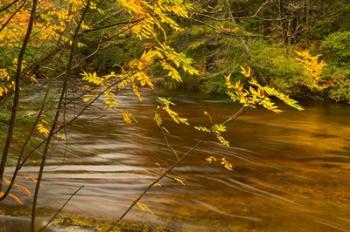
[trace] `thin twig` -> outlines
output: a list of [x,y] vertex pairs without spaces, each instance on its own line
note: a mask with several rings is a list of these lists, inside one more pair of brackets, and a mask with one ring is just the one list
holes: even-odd
[[5,7],[0,8],[0,12],[4,11],[8,9],[15,4],[21,0],[15,0],[13,1],[7,5],[3,6]]
[[46,100],[48,96],[49,92],[49,88],[48,87],[44,97],[40,108],[36,118],[30,131],[24,143],[21,148],[19,157],[18,158],[16,167],[11,179],[10,183],[7,188],[5,192],[1,195],[0,200],[1,201],[5,199],[9,193],[14,184],[19,171],[21,168],[21,163],[25,148],[30,140],[32,136],[39,121],[45,106]]
[[8,25],[13,18],[24,6],[26,2],[26,0],[9,16],[9,17],[1,27],[0,30],[0,32]]
[[141,199],[146,193],[152,189],[152,187],[165,177],[168,174],[189,155],[193,151],[209,138],[212,133],[210,133],[208,134],[198,142],[191,148],[179,159],[170,167],[162,174],[155,180],[138,196],[130,205],[127,209],[119,218],[116,222],[112,223],[112,225],[107,230],[107,232],[110,232],[114,227],[120,223],[120,222],[132,209]]
[[143,18],[139,18],[141,19],[137,19],[130,21],[125,21],[117,22],[110,24],[106,25],[93,28],[89,29],[83,31],[82,33],[87,33],[96,31],[110,28],[117,26],[128,24],[133,24],[137,22],[139,22],[145,19]]
[[10,119],[8,125],[8,130],[6,139],[5,144],[3,150],[0,166],[0,192],[2,188],[3,177],[5,170],[6,163],[13,137],[13,133],[15,126],[16,121],[19,102],[20,96],[20,82],[22,71],[22,66],[26,49],[30,38],[34,22],[36,9],[38,0],[33,0],[33,3],[27,28],[25,36],[18,56],[18,60],[16,70],[14,77],[15,83],[15,87],[13,103],[11,113]]
[[[120,79],[117,81],[106,87],[99,93],[89,102],[83,107],[79,113],[78,113],[73,117],[65,124],[62,125],[56,129],[53,133],[53,135],[57,134],[58,133],[66,127],[69,126],[74,123],[75,119],[76,120],[95,102],[107,91],[108,91],[117,85],[128,77],[133,75],[137,72],[133,73],[131,73],[126,76],[122,79]],[[34,152],[36,152],[42,145],[46,143],[47,139],[45,139],[34,148],[26,155],[21,164],[21,167],[23,167],[26,162]],[[149,68],[153,65],[153,64],[150,65],[145,67],[141,70],[138,71],[141,71],[145,70]]]
[[67,73],[64,80],[61,93],[59,100],[58,105],[54,119],[49,133],[45,144],[41,162],[34,194],[33,198],[31,224],[31,232],[34,232],[35,227],[36,209],[40,186],[45,165],[50,143],[55,131],[57,126],[64,97],[66,93],[67,85],[69,79],[71,75],[71,70],[73,59],[74,54],[77,42],[77,36],[83,21],[88,10],[90,5],[91,0],[88,0],[83,10],[81,18],[78,23],[75,30],[73,35],[72,42],[69,59],[67,65]]
[[[170,173],[190,154],[194,151],[211,136],[214,132],[212,130],[211,132],[207,134],[199,141],[185,153],[184,153],[180,159],[179,159],[172,165],[162,174],[156,179],[138,196],[130,205],[118,219],[117,221],[113,222],[111,226],[106,230],[106,232],[110,232],[114,227],[120,223],[120,222],[133,208],[142,198],[145,194],[151,190],[154,185],[155,185],[166,176]],[[243,113],[245,106],[242,106],[238,111],[222,123],[226,125],[227,123],[231,122],[239,117],[241,113]]]
[[164,140],[167,146],[172,153],[176,156],[177,160],[179,160],[179,157],[177,151],[171,146],[169,142],[165,131],[164,131],[165,129],[161,127],[159,127],[160,130],[164,138]]
[[41,228],[38,232],[44,231],[57,217],[59,213],[60,214],[66,206],[71,200],[74,196],[76,196],[81,189],[84,188],[84,185],[83,185],[81,186],[70,195],[70,196],[64,203],[56,212],[50,219],[46,224],[46,225]]

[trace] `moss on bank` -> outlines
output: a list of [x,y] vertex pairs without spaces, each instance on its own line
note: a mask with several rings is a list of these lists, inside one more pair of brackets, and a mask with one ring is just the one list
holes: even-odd
[[[81,229],[88,231],[104,232],[108,229],[113,222],[112,221],[95,219],[90,217],[78,216],[76,214],[68,213],[61,213],[53,222],[51,225],[57,228],[62,229],[65,231],[78,231]],[[168,231],[165,226],[155,225],[129,221],[124,221],[114,227],[116,228],[111,231],[115,232],[166,232]],[[14,206],[2,205],[0,212],[0,215],[7,216],[22,217],[29,216],[31,212],[31,208],[22,206],[23,207]],[[54,209],[40,208],[38,210],[38,214],[40,218],[49,218],[57,212]],[[44,219],[44,225],[47,219]]]

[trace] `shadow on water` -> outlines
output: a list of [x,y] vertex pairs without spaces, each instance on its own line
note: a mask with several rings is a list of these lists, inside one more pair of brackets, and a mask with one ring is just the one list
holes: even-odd
[[[181,231],[282,231],[289,232],[350,231],[350,107],[333,104],[306,104],[304,113],[285,108],[285,113],[277,115],[260,110],[250,110],[235,122],[229,125],[225,137],[231,142],[232,148],[225,148],[213,140],[208,141],[182,163],[173,174],[182,179],[184,184],[174,180],[174,176],[169,176],[144,197],[143,202],[152,210],[153,214],[143,212],[136,208],[128,215],[128,219],[143,222],[151,222],[167,225],[168,230]],[[162,169],[170,166],[176,159],[166,146],[161,133],[153,123],[154,103],[155,99],[152,94],[147,94],[143,102],[136,104],[133,96],[126,94],[119,97],[120,106],[129,110],[137,116],[138,123],[133,126],[123,124],[117,112],[104,109],[101,103],[95,105],[68,131],[69,139],[67,143],[56,144],[53,148],[46,168],[40,200],[40,205],[44,207],[58,207],[81,184],[84,188],[64,210],[95,218],[110,219],[118,217],[148,184],[161,173]],[[203,111],[209,112],[215,122],[221,122],[238,108],[224,100],[203,95],[175,92],[172,99],[177,103],[176,110],[188,118],[193,125],[206,124]],[[191,127],[178,126],[168,121],[167,127],[171,133],[168,140],[180,153],[191,146],[202,136]],[[234,165],[234,171],[230,172],[219,166],[208,164],[204,158],[211,156],[223,156]],[[23,181],[37,171],[37,166],[29,166],[22,173]]]

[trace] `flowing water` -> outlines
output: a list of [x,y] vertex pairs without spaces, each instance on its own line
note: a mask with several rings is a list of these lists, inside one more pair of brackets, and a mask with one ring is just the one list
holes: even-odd
[[[231,142],[231,148],[224,148],[213,137],[194,152],[169,175],[144,196],[142,202],[153,212],[145,212],[136,207],[127,215],[126,220],[162,225],[170,231],[245,231],[324,232],[350,231],[350,106],[335,104],[303,103],[306,111],[300,112],[284,107],[285,113],[275,114],[261,110],[249,110],[237,120],[229,124],[225,138]],[[68,141],[55,144],[48,160],[39,203],[44,207],[59,207],[80,185],[85,186],[65,208],[66,212],[102,219],[114,219],[119,217],[134,199],[159,175],[176,161],[176,156],[168,149],[162,134],[154,124],[155,96],[147,92],[142,103],[138,103],[134,96],[124,93],[118,99],[121,108],[130,110],[136,117],[139,122],[130,126],[123,124],[117,111],[104,109],[101,103],[96,104],[68,130]],[[202,112],[207,111],[215,122],[222,122],[239,108],[224,100],[204,95],[179,92],[168,93],[177,104],[175,108],[180,114],[187,117],[192,125],[208,124],[208,119]],[[170,133],[168,137],[169,143],[180,155],[204,136],[189,126],[180,126],[166,119],[165,124]],[[224,157],[233,164],[233,171],[226,170],[221,164],[209,164],[205,159],[210,156]],[[30,166],[22,170],[22,176],[31,176],[38,167]]]

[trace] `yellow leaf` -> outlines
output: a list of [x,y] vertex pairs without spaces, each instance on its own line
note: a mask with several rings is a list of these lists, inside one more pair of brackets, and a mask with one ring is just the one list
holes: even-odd
[[309,88],[318,90],[322,90],[330,86],[324,81],[323,76],[323,72],[325,68],[327,65],[323,60],[319,60],[320,55],[312,56],[308,50],[303,50],[305,51],[296,51],[296,60],[303,65],[305,75],[310,79],[308,84],[307,82],[306,84]]
[[38,81],[35,76],[36,75],[32,75],[31,74],[30,79],[32,82],[33,83],[38,83]]
[[67,135],[63,133],[57,133],[55,137],[61,140],[66,141],[67,141]]
[[174,177],[174,180],[185,186],[184,180],[182,178],[178,177]]
[[211,131],[211,130],[203,126],[194,126],[195,129],[199,131],[204,132],[210,133]]
[[42,120],[37,124],[36,128],[39,133],[45,137],[47,137],[48,136],[50,132],[48,128],[47,127],[47,123],[43,120]]
[[131,113],[127,111],[123,111],[122,113],[122,117],[125,123],[130,124],[134,123],[132,122],[137,122],[136,120]]
[[104,82],[104,78],[98,77],[96,72],[92,73],[83,72],[82,75],[82,79],[88,82],[98,86],[103,84]]
[[168,99],[160,97],[158,97],[158,101],[163,105],[162,109],[166,112],[168,113],[168,114],[173,120],[175,122],[178,124],[182,124],[189,125],[188,120],[187,118],[181,117],[180,118],[179,114],[174,111],[170,108],[170,105],[176,105]]
[[210,156],[206,158],[206,160],[209,164],[213,164],[212,163],[217,161],[217,158],[213,156]]
[[223,165],[227,170],[232,171],[233,169],[233,165],[223,157],[221,160],[221,165]]
[[104,94],[104,104],[106,108],[111,109],[115,108],[117,106],[117,102],[116,97],[112,92],[108,91],[107,90]]
[[162,119],[159,113],[156,112],[154,116],[154,120],[157,126],[160,127],[162,123]]
[[245,68],[242,66],[240,66],[241,70],[241,74],[246,77],[249,78],[251,77],[252,73],[251,68],[250,67],[246,68]]
[[138,202],[137,205],[141,211],[142,210],[144,212],[148,212],[149,213],[154,214],[152,210],[145,204],[141,202]]

